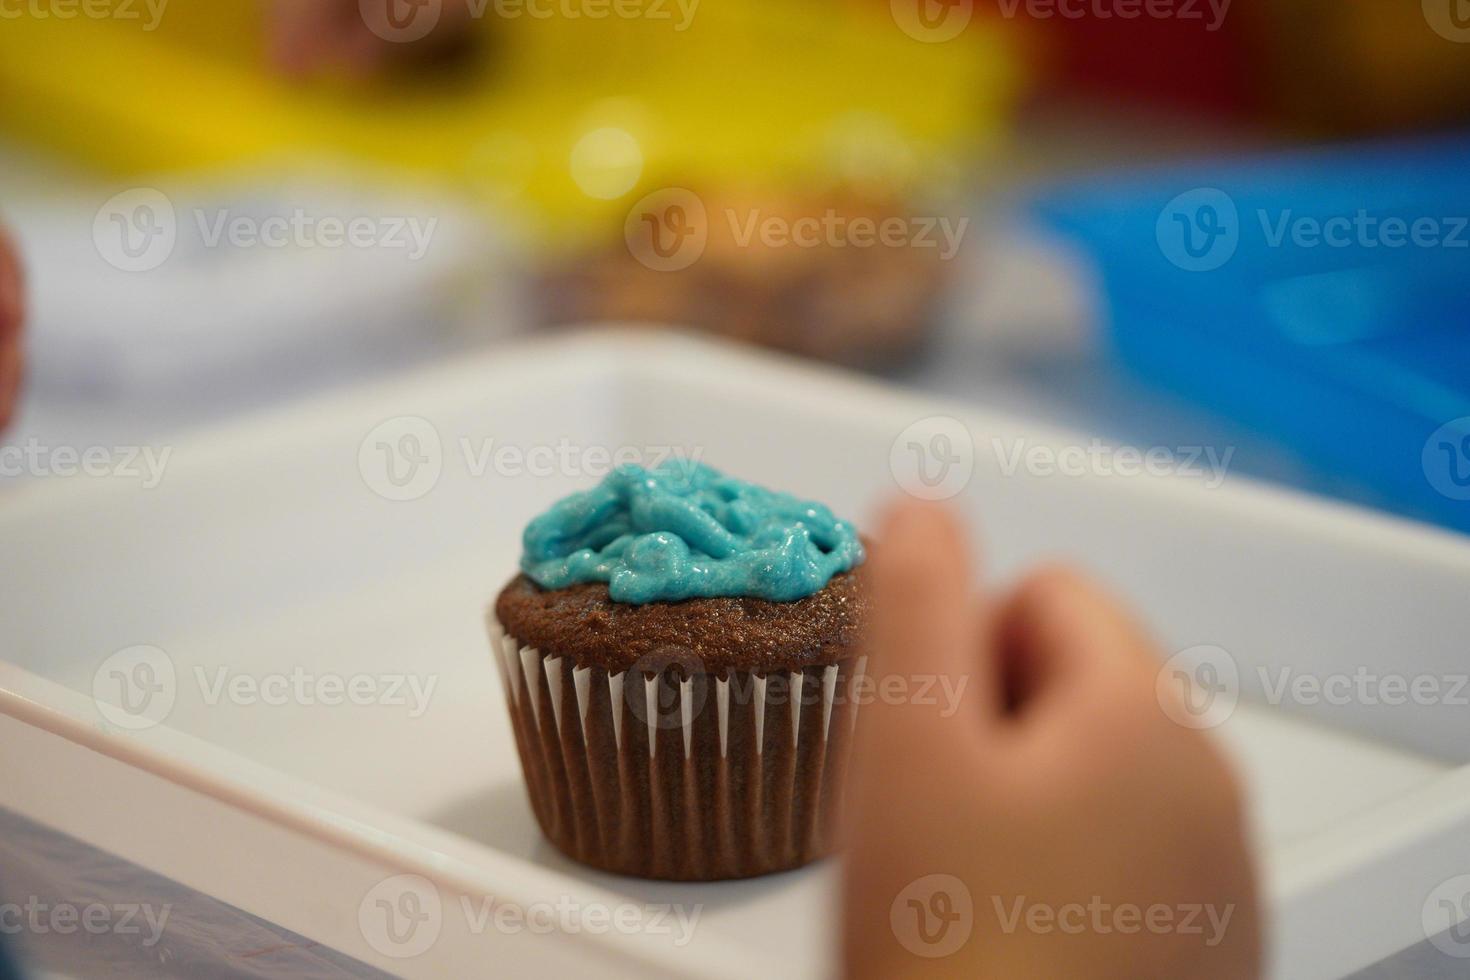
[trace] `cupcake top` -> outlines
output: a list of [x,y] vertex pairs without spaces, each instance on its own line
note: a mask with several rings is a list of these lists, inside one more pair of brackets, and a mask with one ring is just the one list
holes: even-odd
[[863,568],[838,574],[820,592],[789,603],[745,597],[696,598],[675,603],[628,604],[612,601],[603,583],[586,583],[546,591],[524,575],[517,575],[498,595],[494,609],[496,619],[508,634],[545,654],[569,657],[579,667],[600,667],[612,672],[670,662],[686,663],[685,654],[695,659],[702,669],[722,676],[729,670],[764,672],[834,665],[855,655],[870,611]]
[[834,516],[827,507],[724,475],[701,463],[678,460],[650,470],[634,465],[619,466],[595,488],[566,497],[527,524],[523,537],[522,573],[542,589],[557,590],[603,582],[610,601],[633,605],[703,598],[753,598],[778,603],[793,603],[822,591],[834,577],[850,571],[865,559],[862,543],[853,525]]

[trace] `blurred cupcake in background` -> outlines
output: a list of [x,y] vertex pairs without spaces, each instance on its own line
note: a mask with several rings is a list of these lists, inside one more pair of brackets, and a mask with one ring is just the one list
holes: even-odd
[[899,198],[848,191],[797,193],[705,193],[673,188],[648,194],[633,209],[620,237],[602,247],[580,252],[552,264],[541,281],[542,316],[548,324],[567,324],[600,320],[685,326],[728,338],[818,359],[857,366],[892,364],[919,349],[934,321],[952,259],[963,243],[965,220],[918,215]]

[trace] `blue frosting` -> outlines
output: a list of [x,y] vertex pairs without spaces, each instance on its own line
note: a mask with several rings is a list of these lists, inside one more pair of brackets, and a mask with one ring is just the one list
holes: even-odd
[[597,487],[565,497],[528,524],[523,535],[522,571],[544,588],[555,589],[586,582],[607,582],[612,600],[632,604],[720,596],[748,596],[774,601],[793,601],[820,591],[834,575],[850,570],[864,560],[863,546],[853,525],[835,517],[827,507],[726,476],[703,464],[679,460],[651,470],[632,464],[616,468]]

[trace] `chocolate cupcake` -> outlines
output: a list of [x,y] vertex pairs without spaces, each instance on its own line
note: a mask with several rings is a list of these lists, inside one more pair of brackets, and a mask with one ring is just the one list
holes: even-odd
[[526,527],[521,570],[500,593],[488,618],[495,660],[500,668],[531,805],[546,836],[569,857],[603,870],[651,878],[700,881],[753,876],[798,867],[830,851],[862,665],[857,646],[867,610],[862,543],[853,527],[823,506],[732,479],[700,464],[680,462],[652,470],[621,466],[598,486],[560,501]]

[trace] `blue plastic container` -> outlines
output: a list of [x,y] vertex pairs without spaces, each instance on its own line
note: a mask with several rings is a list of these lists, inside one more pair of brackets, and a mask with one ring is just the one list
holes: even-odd
[[1230,415],[1324,469],[1371,485],[1403,512],[1470,533],[1470,136],[1396,145],[1340,148],[1094,180],[1052,190],[1033,203],[1033,216],[1093,260],[1103,280],[1109,336],[1123,362],[1142,377]]

